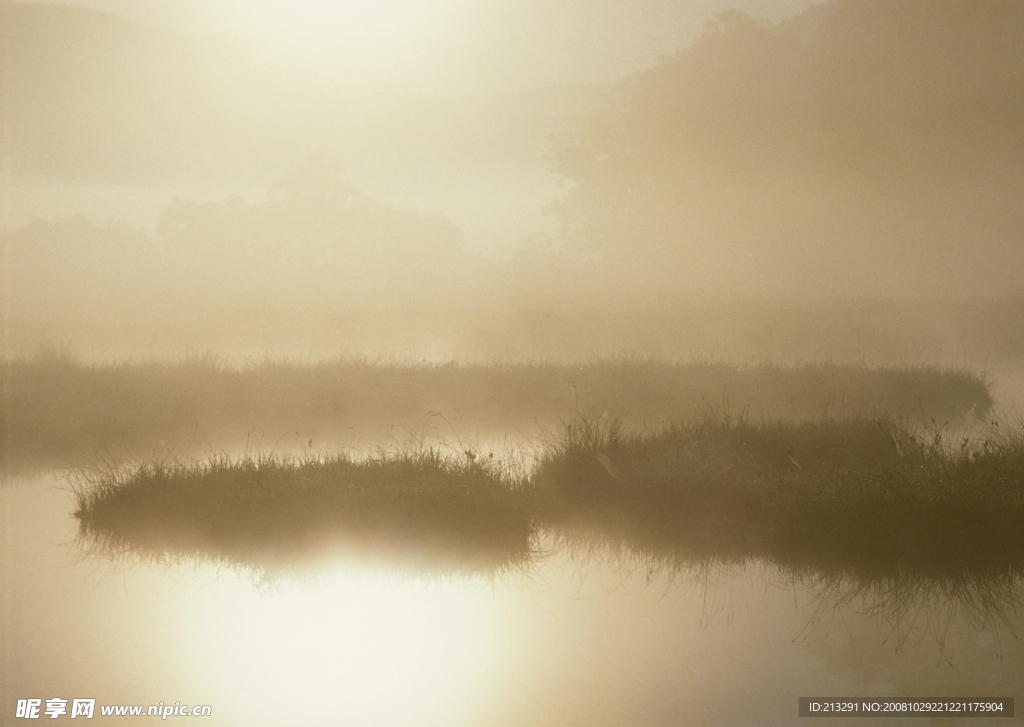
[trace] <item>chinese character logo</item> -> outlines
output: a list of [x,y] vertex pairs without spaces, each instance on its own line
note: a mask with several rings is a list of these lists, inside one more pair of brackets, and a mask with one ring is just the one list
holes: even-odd
[[72,705],[71,718],[82,717],[89,719],[93,718],[96,699],[74,699]]
[[38,719],[40,714],[41,699],[21,699],[17,701],[16,714],[16,718]]

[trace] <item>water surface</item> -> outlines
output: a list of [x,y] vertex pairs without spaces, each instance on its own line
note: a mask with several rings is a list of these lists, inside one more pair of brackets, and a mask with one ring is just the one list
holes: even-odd
[[210,704],[214,715],[202,722],[217,725],[341,724],[368,725],[569,725],[796,724],[799,696],[1012,697],[1024,682],[1024,611],[1012,611],[1024,589],[997,596],[993,608],[920,595],[910,604],[830,588],[812,576],[800,579],[759,563],[693,567],[676,572],[598,550],[587,555],[549,549],[524,570],[488,578],[390,572],[337,563],[308,578],[280,581],[201,563],[158,564],[108,560],[79,543],[63,475],[52,473],[0,490],[4,510],[3,617],[4,724],[13,723],[13,703],[20,698],[96,698],[98,704]]

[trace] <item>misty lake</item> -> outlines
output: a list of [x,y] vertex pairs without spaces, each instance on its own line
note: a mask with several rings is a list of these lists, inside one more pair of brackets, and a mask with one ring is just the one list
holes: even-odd
[[[219,725],[343,724],[348,725],[581,725],[799,724],[798,698],[990,699],[1015,696],[1024,680],[1024,584],[1017,578],[979,577],[936,583],[923,576],[864,584],[831,577],[820,566],[787,570],[758,561],[689,563],[679,567],[644,560],[620,548],[567,546],[542,532],[530,561],[489,575],[456,575],[367,564],[356,557],[319,565],[313,572],[280,578],[188,557],[159,563],[142,557],[111,559],[81,539],[68,475],[53,469],[0,486],[0,522],[4,522],[0,581],[4,724],[23,723],[12,716],[18,700],[96,699],[96,722],[115,724],[125,719],[100,715],[102,705],[210,705],[205,723]],[[992,386],[1002,416],[1018,416],[1024,381],[1018,376],[996,376]]]
[[798,724],[798,697],[987,698],[1013,696],[1024,681],[1024,612],[1015,609],[1024,594],[1024,584],[990,593],[983,588],[964,599],[832,589],[813,577],[800,579],[759,563],[666,571],[605,552],[580,556],[553,549],[526,568],[491,577],[415,576],[343,564],[294,583],[256,582],[251,574],[194,562],[166,565],[112,562],[79,544],[65,475],[53,472],[0,489],[4,527],[3,616],[4,725],[9,723],[18,699],[96,699],[96,705],[211,705],[212,715],[204,723],[222,725],[340,724],[354,725],[585,725]]
[[[322,0],[0,0],[0,727],[85,717],[102,726],[186,720],[222,727],[644,727],[802,725],[800,699],[990,703],[1016,697],[1016,715],[991,722],[1024,724],[1024,0],[702,0],[698,2],[326,2]],[[909,724],[907,719],[857,715],[838,724]]]

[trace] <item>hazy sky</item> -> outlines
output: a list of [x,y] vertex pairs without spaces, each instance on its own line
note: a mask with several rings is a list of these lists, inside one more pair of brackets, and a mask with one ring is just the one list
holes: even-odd
[[[447,270],[467,259],[512,260],[517,297],[568,296],[563,281],[574,278],[582,301],[640,306],[680,297],[741,292],[825,294],[997,294],[1020,289],[1024,146],[1015,130],[1021,117],[1024,17],[1017,0],[960,3],[881,0],[840,0],[799,27],[806,43],[733,14],[700,37],[710,19],[732,6],[775,22],[805,9],[812,0],[667,2],[428,0],[377,0],[367,4],[271,0],[87,0],[91,10],[120,11],[134,22],[72,8],[19,5],[12,17],[5,123],[13,150],[4,225],[20,229],[33,220],[84,215],[95,224],[122,220],[169,241],[161,220],[177,198],[197,204],[180,209],[181,279],[206,275],[222,309],[230,271],[244,258],[235,290],[262,295],[272,286],[250,286],[249,277],[270,276],[282,301],[323,289],[333,295],[343,272],[376,265],[396,290],[453,288],[450,274],[438,286],[415,271],[424,256]],[[284,210],[265,193],[314,159],[333,159],[366,203]],[[79,228],[62,223],[23,232],[20,245],[40,272],[57,263],[28,255],[41,245],[57,250]],[[80,250],[114,249],[115,232],[82,228]],[[621,79],[633,94],[628,105],[607,107],[608,81]],[[389,249],[412,270],[401,283],[383,250]],[[466,268],[465,285],[490,292],[494,287]],[[338,181],[304,173],[322,192]],[[284,249],[295,274],[288,279],[277,257]],[[222,256],[206,264],[187,247]],[[356,248],[367,251],[364,267],[353,266]],[[147,32],[140,21],[174,32]]]
[[160,26],[189,31],[225,32],[264,40],[296,52],[337,57],[361,71],[384,75],[423,92],[451,94],[480,91],[498,93],[566,83],[608,81],[650,66],[659,55],[669,54],[693,41],[713,14],[735,8],[759,17],[778,21],[817,3],[813,0],[561,0],[524,0],[499,2],[486,0],[206,0],[52,0],[56,3],[112,12]]

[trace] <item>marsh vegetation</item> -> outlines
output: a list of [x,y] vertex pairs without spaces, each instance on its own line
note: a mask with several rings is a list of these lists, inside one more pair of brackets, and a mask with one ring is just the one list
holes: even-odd
[[874,367],[823,363],[786,366],[620,359],[577,364],[442,364],[373,362],[341,359],[309,363],[266,360],[234,367],[205,356],[172,363],[85,363],[54,354],[0,362],[5,394],[0,436],[2,464],[7,471],[186,455],[221,447],[240,448],[253,436],[267,449],[283,439],[285,445],[374,445],[393,442],[396,428],[416,432],[433,427],[445,436],[535,438],[577,415],[615,418],[629,428],[654,428],[711,414],[743,415],[752,421],[891,416],[913,422],[957,425],[984,419],[993,404],[986,378],[972,371],[934,367]]
[[892,420],[849,419],[802,423],[707,419],[654,433],[629,436],[613,425],[602,427],[586,422],[567,425],[565,436],[542,456],[532,479],[546,506],[546,522],[572,532],[591,533],[663,562],[716,560],[733,563],[758,558],[792,570],[849,575],[868,581],[904,576],[943,578],[986,573],[1024,574],[1024,438],[1019,430],[1005,435],[995,427],[980,439],[950,442],[937,432],[927,438]]
[[711,0],[683,3],[240,0],[0,0],[0,699],[96,697],[100,704],[212,703],[215,725],[347,724],[368,726],[797,725],[796,696],[1005,697],[1024,685],[1024,425],[1006,423],[1024,407],[1024,4],[1019,0]]
[[423,574],[482,573],[527,567],[556,550],[579,556],[616,552],[653,573],[763,563],[837,593],[870,593],[899,605],[938,592],[968,608],[1013,596],[1024,571],[1024,431],[993,426],[982,436],[953,441],[941,431],[923,433],[891,419],[858,418],[795,422],[710,417],[652,432],[627,434],[615,421],[576,419],[543,445],[530,469],[510,466],[471,451],[422,449],[365,456],[246,457],[195,464],[152,464],[83,479],[77,492],[77,516],[86,544],[104,554],[157,560],[206,559],[251,570],[263,579],[297,572],[329,553],[350,555],[384,569]]
[[527,506],[510,480],[477,463],[458,464],[435,450],[378,453],[358,460],[346,456],[290,458],[267,456],[189,464],[152,464],[102,477],[78,490],[78,511],[82,535],[107,554],[116,557],[129,553],[156,561],[171,562],[186,556],[283,576],[325,557],[342,554],[348,559],[379,564],[388,569],[453,573],[495,573],[528,559],[534,526]]

